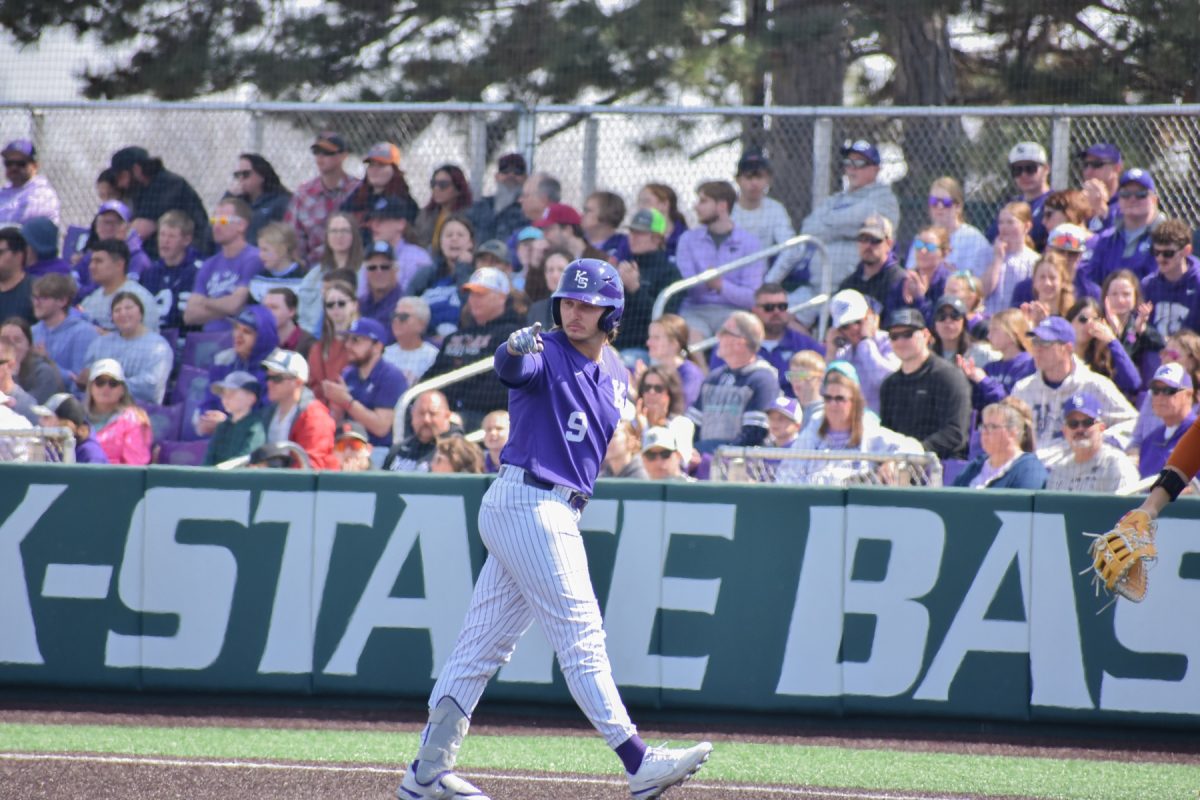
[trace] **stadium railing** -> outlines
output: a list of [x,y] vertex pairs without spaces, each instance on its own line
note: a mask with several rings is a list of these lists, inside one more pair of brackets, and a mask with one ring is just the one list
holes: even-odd
[[[903,453],[873,454],[856,451],[813,451],[785,448],[721,446],[713,454],[710,480],[722,482],[786,483],[791,485],[923,487],[942,487],[942,465],[937,456],[931,453]],[[794,472],[795,480],[789,480],[787,473],[802,462],[812,470],[803,479]]]

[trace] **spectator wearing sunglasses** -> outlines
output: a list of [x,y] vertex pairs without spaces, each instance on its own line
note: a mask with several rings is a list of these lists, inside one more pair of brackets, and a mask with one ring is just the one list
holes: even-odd
[[[788,322],[793,317],[788,313],[789,297],[783,286],[777,283],[765,283],[755,291],[753,313],[763,323],[764,335],[758,351],[758,356],[777,369],[781,389],[787,397],[792,397],[792,388],[786,377],[789,361],[796,352],[803,351],[824,352],[824,347],[818,341],[789,327]],[[715,351],[710,360],[710,371],[725,363]]]
[[1135,398],[1141,387],[1141,378],[1137,367],[1126,352],[1106,318],[1099,302],[1092,298],[1084,298],[1075,303],[1064,316],[1073,326],[1075,334],[1075,354],[1095,373],[1110,379],[1129,398]]
[[1105,426],[1101,402],[1087,391],[1069,396],[1062,406],[1064,453],[1050,470],[1046,486],[1048,490],[1066,492],[1092,492],[1112,494],[1128,488],[1139,480],[1138,472],[1131,459],[1122,451],[1104,441]]
[[291,192],[285,187],[272,165],[262,155],[255,153],[241,153],[238,158],[237,167],[233,173],[233,182],[231,193],[246,202],[252,211],[246,234],[247,240],[254,245],[258,246],[258,234],[267,225],[273,222],[282,222],[292,196]]
[[[1042,260],[1053,258],[1062,262],[1065,278],[1064,287],[1069,286],[1075,299],[1086,297],[1101,299],[1101,287],[1089,279],[1086,271],[1079,269],[1079,264],[1088,247],[1089,242],[1095,238],[1087,229],[1074,223],[1064,222],[1054,227],[1049,234]],[[1035,284],[1036,274],[1018,283],[1014,288],[1011,303],[1013,307],[1021,307],[1038,299]],[[1033,270],[1037,273],[1037,264]]]
[[[949,234],[949,242],[944,258],[951,271],[966,270],[980,278],[992,260],[992,246],[982,232],[964,221],[964,193],[958,180],[949,176],[941,176],[931,183],[927,200],[930,220],[933,226],[942,228]],[[910,268],[917,260],[917,243],[915,239],[905,262]],[[941,294],[933,293],[932,298],[936,299]]]
[[227,197],[217,204],[211,221],[213,241],[219,246],[219,251],[206,260],[196,276],[196,280],[184,311],[184,322],[189,325],[203,325],[206,332],[230,330],[230,319],[243,309],[250,298],[249,284],[264,267],[257,248],[247,242],[246,233],[251,215],[250,207],[242,200],[232,197]]
[[303,263],[311,265],[319,262],[324,251],[326,223],[329,216],[358,188],[360,181],[348,175],[343,168],[348,149],[344,138],[335,132],[327,131],[319,134],[310,148],[318,172],[317,176],[301,184],[291,198],[283,219],[295,227]]
[[1110,273],[1122,269],[1129,269],[1142,278],[1150,276],[1158,269],[1151,246],[1151,234],[1165,220],[1159,211],[1155,180],[1148,171],[1138,168],[1126,170],[1121,176],[1117,195],[1121,216],[1119,223],[1097,236],[1079,269],[1085,269],[1089,279],[1101,285]]
[[414,224],[414,234],[416,243],[423,247],[430,248],[435,243],[440,242],[442,225],[452,216],[461,215],[465,217],[473,204],[471,188],[461,168],[452,164],[443,164],[434,171],[430,180],[430,200],[421,210]]
[[899,263],[894,248],[894,229],[889,219],[877,213],[868,217],[859,229],[857,236],[857,245],[859,260],[852,273],[844,278],[838,287],[839,291],[849,289],[855,290],[874,301],[886,314],[890,298],[905,281],[906,273]]
[[880,388],[885,378],[897,370],[901,364],[893,349],[887,333],[879,330],[879,314],[861,293],[851,289],[839,291],[830,301],[829,308],[831,323],[826,335],[825,357],[828,362],[843,361],[853,365],[868,408],[877,413],[880,407]]
[[31,140],[17,139],[6,144],[0,155],[3,159],[7,183],[0,191],[0,223],[15,223],[19,225],[34,217],[47,217],[57,226],[61,224],[60,209],[60,200],[56,191],[45,176],[38,174],[37,150]]
[[405,174],[401,167],[401,152],[398,146],[389,142],[380,142],[373,145],[364,157],[365,177],[341,205],[341,210],[352,215],[355,221],[363,232],[364,248],[370,245],[372,232],[365,226],[373,209],[380,208],[391,201],[406,209],[410,209],[414,219],[417,212]]
[[919,231],[914,239],[904,280],[894,286],[888,298],[887,307],[893,309],[904,307],[918,308],[926,317],[927,324],[933,323],[934,302],[944,295],[946,282],[953,271],[947,261],[951,246],[949,231],[935,224]]
[[1091,145],[1077,154],[1083,181],[1082,189],[1089,202],[1089,215],[1085,224],[1094,234],[1117,225],[1120,216],[1119,201],[1117,194],[1120,176],[1123,171],[1123,158],[1120,150],[1115,144],[1100,142]]
[[1156,424],[1143,439],[1138,456],[1138,471],[1143,478],[1156,475],[1165,467],[1167,459],[1184,433],[1196,422],[1197,414],[1194,405],[1195,396],[1193,379],[1179,362],[1160,366],[1149,383],[1150,405]]
[[110,464],[145,465],[149,463],[153,434],[149,419],[143,410],[137,406],[126,384],[123,369],[115,359],[102,359],[90,365],[90,377],[84,406],[88,423]]
[[363,268],[366,275],[367,290],[359,295],[359,307],[360,317],[375,319],[384,329],[384,346],[390,345],[394,341],[391,329],[393,316],[397,303],[403,295],[403,288],[398,281],[398,273],[392,247],[387,241],[378,241],[373,243],[367,255]]
[[344,335],[359,315],[358,302],[353,284],[339,280],[332,280],[325,287],[323,297],[324,315],[322,325],[322,334],[307,354],[309,378],[308,383],[317,399],[327,405],[322,383],[327,379],[337,380],[349,362],[349,354],[345,346]]
[[857,239],[868,217],[875,215],[885,218],[893,228],[899,223],[900,216],[899,203],[890,186],[879,181],[881,158],[878,147],[864,140],[857,140],[844,146],[840,151],[845,189],[828,197],[814,208],[801,224],[801,233],[816,237],[825,244],[832,271],[833,285],[838,285],[852,273],[860,258]]
[[953,484],[958,487],[1039,490],[1045,487],[1047,471],[1034,453],[1033,423],[1030,409],[1024,402],[1010,397],[987,405],[982,412],[982,423],[979,427],[982,452],[962,469]]
[[683,469],[684,464],[679,448],[676,434],[668,428],[660,427],[648,428],[643,435],[641,456],[643,465],[648,478],[652,480],[667,481],[696,482]]
[[439,351],[437,346],[423,339],[432,314],[428,305],[421,297],[401,297],[396,303],[390,322],[393,343],[384,348],[384,359],[398,368],[404,375],[409,386],[415,385],[434,363]]
[[[1045,148],[1038,143],[1026,141],[1016,144],[1010,151],[1008,157],[1010,173],[1018,194],[1010,198],[1010,202],[1024,202],[1031,208],[1032,227],[1029,233],[1034,249],[1039,251],[1044,247],[1048,233],[1043,221],[1044,205],[1050,194],[1048,157]],[[986,231],[987,240],[994,242],[999,234],[1000,221],[999,214]]]
[[1192,230],[1183,220],[1163,220],[1150,235],[1151,251],[1158,270],[1141,280],[1141,289],[1146,301],[1154,305],[1149,322],[1164,337],[1173,335],[1184,329],[1200,332],[1200,261],[1193,255]]

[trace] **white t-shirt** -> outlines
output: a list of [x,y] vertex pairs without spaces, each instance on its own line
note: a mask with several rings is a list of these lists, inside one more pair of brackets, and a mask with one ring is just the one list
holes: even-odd
[[410,388],[418,382],[421,377],[433,364],[439,352],[438,348],[429,342],[423,342],[418,348],[411,350],[402,350],[397,342],[387,346],[383,353],[383,359],[397,368],[403,373]]

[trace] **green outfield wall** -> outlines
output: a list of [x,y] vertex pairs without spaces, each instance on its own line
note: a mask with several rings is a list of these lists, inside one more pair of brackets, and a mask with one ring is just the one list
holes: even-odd
[[[602,481],[582,520],[594,584],[602,607],[615,675],[630,705],[678,709],[933,716],[1005,720],[1113,722],[1190,727],[1200,726],[1200,501],[1180,500],[1159,523],[1159,555],[1147,601],[1106,609],[1091,587],[1083,531],[1104,531],[1133,502],[1114,497],[997,491],[853,489]],[[12,687],[425,697],[453,645],[484,555],[475,522],[487,478],[3,464],[0,468],[0,683]],[[490,686],[487,698],[571,703],[552,651],[535,625]]]

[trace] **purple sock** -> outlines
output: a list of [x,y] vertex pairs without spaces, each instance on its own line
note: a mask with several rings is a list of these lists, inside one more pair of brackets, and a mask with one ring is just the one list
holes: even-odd
[[644,742],[636,734],[614,749],[622,761],[627,773],[635,774],[640,766],[647,748]]

